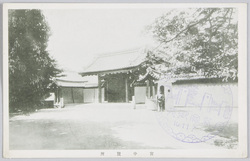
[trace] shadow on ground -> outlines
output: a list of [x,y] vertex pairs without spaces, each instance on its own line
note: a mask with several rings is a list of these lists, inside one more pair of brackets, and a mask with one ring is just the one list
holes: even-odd
[[210,126],[205,129],[205,131],[209,132],[210,134],[218,136],[214,141],[214,144],[217,146],[224,147],[228,149],[233,149],[237,148],[238,142],[238,124],[236,123],[231,123],[224,127],[216,126]]

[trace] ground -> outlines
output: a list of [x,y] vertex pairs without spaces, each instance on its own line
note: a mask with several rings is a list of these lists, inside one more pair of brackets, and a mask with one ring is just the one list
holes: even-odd
[[[223,130],[213,138],[201,143],[189,143],[180,141],[169,134],[167,130],[162,127],[157,118],[159,112],[146,109],[145,105],[137,105],[135,110],[131,104],[113,103],[115,104],[80,104],[68,105],[64,108],[58,109],[42,109],[28,115],[18,115],[10,117],[10,149],[21,150],[38,149],[36,150],[49,149],[54,149],[58,150],[69,149],[125,149],[163,149],[212,148],[236,148],[238,142],[237,127],[237,112],[233,112],[230,120]],[[205,126],[197,130],[205,134],[213,134],[218,129]]]

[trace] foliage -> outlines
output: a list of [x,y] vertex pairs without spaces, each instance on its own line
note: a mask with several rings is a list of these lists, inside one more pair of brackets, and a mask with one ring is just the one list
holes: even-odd
[[149,28],[153,35],[160,43],[158,47],[150,51],[148,55],[148,65],[154,67],[158,65],[165,65],[165,72],[175,75],[195,73],[207,77],[219,77],[225,80],[237,78],[238,70],[238,26],[236,9],[231,8],[201,8],[197,9],[172,10],[157,19]]
[[61,71],[56,68],[55,60],[52,59],[46,49],[49,36],[49,27],[46,22],[45,18],[40,10],[9,10],[9,21],[8,19],[9,27],[9,107],[10,111],[19,110],[25,111],[26,110],[33,110],[50,90],[53,83],[53,78]]

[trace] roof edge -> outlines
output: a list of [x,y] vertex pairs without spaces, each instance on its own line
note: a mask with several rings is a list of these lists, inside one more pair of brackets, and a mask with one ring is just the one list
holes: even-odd
[[124,68],[120,68],[108,70],[104,70],[94,71],[86,72],[82,72],[78,73],[82,76],[93,75],[98,75],[98,72],[100,74],[104,74],[112,72],[117,72],[115,71],[120,72],[118,71],[122,72],[124,70],[125,73],[127,71],[125,70],[130,70],[134,68],[138,67],[142,64],[141,63],[138,65]]
[[66,80],[56,79],[56,81],[66,82],[71,83],[85,83],[89,81],[80,81]]
[[[91,66],[100,58],[110,56],[116,55],[120,55],[130,53],[135,51],[139,51],[143,49],[138,47],[136,48],[135,48],[128,50],[119,51],[115,52],[115,51],[113,52],[101,53],[97,55],[93,58],[92,62],[87,65],[84,69],[85,70],[89,68]],[[85,72],[81,72],[78,74],[83,73]]]

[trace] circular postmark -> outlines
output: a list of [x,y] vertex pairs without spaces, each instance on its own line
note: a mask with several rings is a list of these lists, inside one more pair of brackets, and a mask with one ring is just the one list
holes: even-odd
[[[190,143],[197,143],[204,142],[213,138],[220,133],[221,133],[227,124],[231,117],[233,109],[233,94],[230,85],[223,85],[199,86],[180,86],[174,87],[175,91],[170,98],[166,97],[166,102],[171,99],[173,106],[168,108],[168,103],[166,103],[165,112],[155,112],[156,119],[161,127],[170,135],[176,139],[183,142]],[[171,102],[169,105],[171,106]]]

